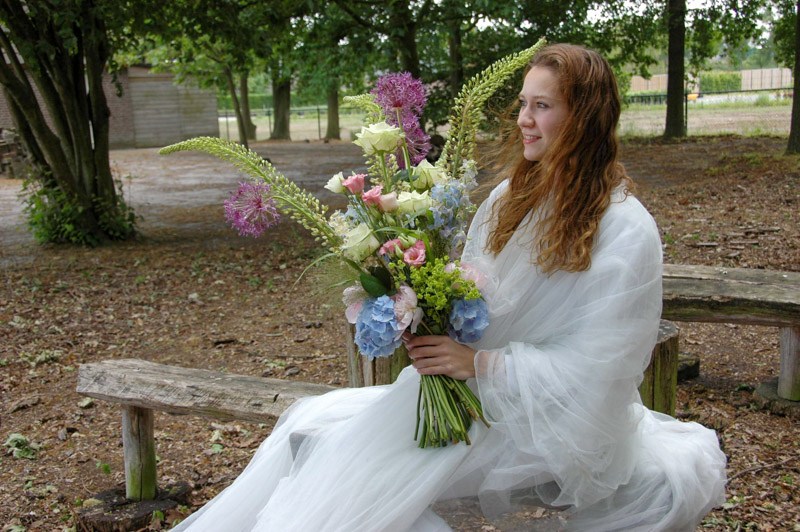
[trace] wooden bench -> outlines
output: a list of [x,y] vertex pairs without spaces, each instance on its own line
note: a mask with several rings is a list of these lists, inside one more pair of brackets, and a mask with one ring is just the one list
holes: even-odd
[[[780,370],[776,390],[777,397],[787,401],[800,401],[800,273],[751,269],[677,265],[665,265],[663,279],[663,318],[676,321],[726,323],[773,326],[779,328],[780,356]],[[771,385],[767,384],[762,388],[767,394]]]
[[[153,434],[153,409],[176,414],[192,414],[221,419],[234,419],[261,422],[278,416],[297,399],[330,391],[332,387],[295,381],[262,378],[162,365],[140,360],[122,359],[80,365],[78,376],[77,393],[122,405],[123,444],[127,498],[133,500],[152,500],[156,491],[155,444]],[[800,359],[798,352],[800,321],[800,273],[667,265],[664,272],[664,317],[680,321],[721,322],[775,326],[780,328],[781,365],[778,389],[781,396],[792,401],[800,400]],[[678,345],[678,328],[662,319],[658,343],[640,389],[643,401],[649,408],[674,414]]]
[[[153,410],[177,414],[191,414],[223,420],[234,419],[255,422],[264,422],[277,417],[297,399],[320,394],[336,389],[329,386],[296,381],[263,378],[165,365],[136,359],[119,359],[79,365],[77,390],[79,394],[122,405],[122,434],[127,500],[149,500],[154,498],[157,491]],[[653,359],[641,388],[644,403],[649,407],[667,413],[674,413],[674,383],[677,360],[677,328],[669,322],[663,322]]]
[[150,500],[156,496],[156,468],[153,426],[153,411],[157,410],[175,414],[192,414],[224,420],[234,419],[255,422],[264,422],[275,418],[299,398],[322,394],[335,388],[329,386],[303,382],[235,375],[212,371],[171,366],[134,359],[120,359],[79,365],[77,393],[122,405],[122,427],[124,460],[126,483],[126,497],[131,500]]

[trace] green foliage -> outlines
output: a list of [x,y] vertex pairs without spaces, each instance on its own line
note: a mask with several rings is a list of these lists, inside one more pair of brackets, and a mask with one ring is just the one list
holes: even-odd
[[[262,109],[273,109],[273,94],[257,93],[249,92],[248,97],[251,110]],[[223,93],[220,91],[217,96],[217,103],[218,109],[225,110],[232,110],[234,107],[232,102],[232,98],[229,92]],[[299,105],[299,103],[293,98],[294,105]]]
[[322,206],[319,200],[311,194],[305,191],[278,171],[274,167],[255,152],[235,142],[212,137],[198,137],[162,148],[159,153],[164,155],[182,151],[202,151],[231,163],[241,171],[249,175],[253,180],[267,183],[271,188],[271,194],[279,209],[311,232],[315,239],[331,249],[337,249],[341,244],[341,239],[330,227],[325,218],[326,207]]
[[702,93],[717,92],[740,91],[742,86],[741,81],[741,72],[730,72],[710,71],[700,73],[700,88]]
[[[93,246],[101,244],[97,236],[85,222],[86,208],[79,203],[77,199],[67,194],[59,187],[40,178],[30,177],[24,181],[22,194],[24,206],[24,212],[35,239],[40,243],[66,243]],[[117,181],[118,193],[115,197],[115,203],[97,196],[93,200],[92,209],[100,229],[110,240],[124,240],[135,234],[136,222],[134,210],[126,204],[123,197],[121,181]]]
[[11,433],[3,445],[14,458],[21,459],[29,459],[34,460],[36,457],[40,446],[31,442],[24,435],[17,433]]
[[540,39],[534,46],[520,52],[508,56],[494,63],[482,72],[468,81],[464,86],[456,99],[451,112],[449,121],[450,127],[449,136],[437,165],[455,178],[460,178],[463,174],[462,164],[466,161],[473,159],[477,132],[481,121],[483,108],[488,99],[516,72],[528,63],[534,54],[545,45],[544,39]]
[[384,117],[382,109],[375,101],[373,94],[359,94],[361,95],[347,96],[344,98],[344,102],[353,106],[361,110],[365,113],[364,122],[366,124],[372,124],[384,120]]
[[461,274],[457,268],[446,271],[447,261],[441,258],[432,260],[417,268],[412,268],[410,272],[410,284],[417,296],[419,306],[424,310],[426,318],[426,324],[433,334],[443,334],[445,330],[450,311],[448,307],[449,303],[457,299],[479,299],[481,295],[474,282],[461,279]]
[[775,4],[777,9],[777,16],[774,21],[771,28],[775,46],[775,57],[782,66],[794,69],[796,46],[796,3],[792,0],[775,0]]
[[61,357],[61,352],[57,350],[44,350],[35,355],[32,353],[22,352],[19,356],[21,360],[26,362],[33,368],[34,368],[40,365],[59,361]]
[[110,475],[111,473],[111,468],[109,464],[104,462],[98,461],[95,463],[97,469],[101,472],[106,475]]

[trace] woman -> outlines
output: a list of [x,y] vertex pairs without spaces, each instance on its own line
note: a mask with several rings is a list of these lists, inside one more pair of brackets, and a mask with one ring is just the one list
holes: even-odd
[[[299,402],[288,410],[237,481],[178,528],[191,525],[191,530],[348,531],[450,530],[446,523],[428,508],[433,501],[478,495],[484,513],[494,517],[524,502],[563,509],[569,528],[583,530],[691,530],[712,507],[724,501],[725,460],[713,431],[646,410],[636,391],[657,335],[661,306],[661,248],[655,222],[638,201],[627,193],[628,179],[617,160],[616,128],[621,108],[615,79],[606,61],[596,53],[577,46],[553,44],[536,54],[523,80],[516,131],[506,142],[504,179],[479,208],[471,227],[463,259],[488,275],[490,324],[479,343],[465,346],[441,335],[405,338],[413,362],[391,386],[341,390]],[[441,449],[420,449],[407,435],[415,414],[419,373],[474,379],[491,428],[475,422],[471,430],[472,446],[460,444]]]

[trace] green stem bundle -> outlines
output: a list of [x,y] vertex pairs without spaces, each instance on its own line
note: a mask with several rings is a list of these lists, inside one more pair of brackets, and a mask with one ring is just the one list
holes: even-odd
[[414,438],[419,441],[419,448],[442,447],[462,441],[467,445],[471,444],[468,433],[473,420],[480,420],[489,428],[489,424],[483,415],[482,408],[479,400],[465,382],[443,375],[421,375],[417,409],[417,421]]

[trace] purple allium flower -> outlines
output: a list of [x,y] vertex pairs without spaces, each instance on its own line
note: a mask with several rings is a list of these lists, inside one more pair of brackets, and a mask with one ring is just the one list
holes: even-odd
[[[429,137],[420,127],[419,121],[427,100],[425,89],[421,81],[414,78],[409,72],[386,74],[378,79],[372,93],[384,112],[388,124],[399,127],[404,131],[412,165],[415,165],[424,158],[430,148]],[[398,151],[396,159],[400,168],[405,168],[405,163],[402,152]]]
[[274,199],[270,197],[270,186],[264,183],[257,184],[242,182],[236,191],[232,193],[229,199],[225,200],[224,204],[226,220],[238,231],[241,236],[247,236],[258,237],[268,228],[278,223],[280,217]]
[[[406,129],[404,126],[406,144],[408,149],[412,165],[416,165],[423,160],[430,149],[430,137],[422,131],[422,130],[416,123],[413,127]],[[401,153],[398,157],[398,163],[401,168],[405,167],[404,161]]]
[[385,75],[378,79],[372,93],[375,97],[375,101],[381,106],[390,124],[397,126],[401,125],[397,121],[397,110],[400,110],[400,114],[404,119],[406,115],[412,115],[418,119],[422,112],[426,103],[425,89],[421,81],[413,78],[411,74],[407,72],[395,73]]

